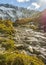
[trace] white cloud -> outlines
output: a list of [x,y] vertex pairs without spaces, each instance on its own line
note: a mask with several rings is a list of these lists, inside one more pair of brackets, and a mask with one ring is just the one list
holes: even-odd
[[42,6],[46,5],[46,0],[39,0],[39,4]]
[[40,6],[42,6],[46,5],[46,0],[38,0],[37,3],[39,3]]
[[[41,9],[45,9],[46,4],[46,0],[38,0],[34,2],[32,2],[32,4],[27,7],[27,9],[38,10],[41,8]],[[17,2],[23,3],[24,2],[29,2],[33,0],[17,0]],[[25,5],[26,5],[26,4],[25,3]]]
[[31,0],[17,0],[17,2],[29,2]]
[[41,10],[46,9],[46,0],[37,0],[37,2],[40,6],[40,8]]
[[29,6],[28,5],[27,9],[36,10],[40,8],[40,5],[35,2],[34,2]]
[[30,4],[33,6],[34,6],[35,9],[39,9],[40,8],[40,4],[39,6],[38,4],[34,2],[35,3]]

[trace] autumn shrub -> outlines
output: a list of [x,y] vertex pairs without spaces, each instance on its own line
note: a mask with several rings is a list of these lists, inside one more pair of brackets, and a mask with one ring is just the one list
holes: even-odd
[[32,21],[32,18],[24,18],[16,20],[17,21],[13,24],[24,24]]

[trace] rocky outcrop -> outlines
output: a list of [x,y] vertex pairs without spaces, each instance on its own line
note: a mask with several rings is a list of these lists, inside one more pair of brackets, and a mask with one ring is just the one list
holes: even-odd
[[21,53],[24,49],[24,52],[30,55],[37,55],[39,57],[43,58],[45,62],[46,58],[46,35],[45,37],[46,33],[37,32],[32,30],[33,29],[27,28],[18,27],[14,30],[16,30],[14,39],[17,44],[18,45],[14,45],[19,49],[17,50],[21,50]]

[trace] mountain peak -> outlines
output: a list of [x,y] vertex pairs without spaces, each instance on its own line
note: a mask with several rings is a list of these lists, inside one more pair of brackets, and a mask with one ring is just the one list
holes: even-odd
[[5,19],[9,19],[13,21],[16,21],[16,19],[23,18],[31,18],[34,14],[38,13],[38,11],[32,10],[28,10],[25,8],[15,6],[7,4],[0,4],[0,18]]
[[0,4],[0,6],[2,6],[10,8],[14,8],[16,7],[11,4]]

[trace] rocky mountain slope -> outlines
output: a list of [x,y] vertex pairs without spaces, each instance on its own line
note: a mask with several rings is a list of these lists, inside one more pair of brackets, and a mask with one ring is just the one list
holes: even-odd
[[[41,22],[43,21],[40,22],[41,11],[40,13],[37,11],[31,11],[24,8],[15,7],[11,5],[6,4],[4,5],[5,4],[0,4],[0,65],[46,65],[46,32],[42,31],[41,32],[40,26],[42,23]],[[16,22],[11,22],[14,21]]]
[[37,14],[38,12],[39,14],[39,11],[29,10],[25,9],[27,8],[23,8],[15,6],[14,6],[7,4],[0,4],[0,18],[3,19],[9,19],[13,21],[14,21],[19,18],[29,18]]
[[14,39],[16,43],[17,43],[19,44],[15,44],[17,48],[18,49],[22,52],[21,53],[23,52],[29,55],[35,55],[42,58],[42,59],[46,64],[46,33],[37,32],[31,29],[32,28],[28,28],[24,27],[26,28],[20,27],[18,27],[15,29],[16,31]]
[[38,32],[37,32],[30,28],[25,27],[27,26],[23,27],[21,25],[15,26],[14,26],[12,21],[8,20],[0,20],[0,65],[4,65],[2,64],[7,65],[18,65],[19,62],[20,64],[21,65],[33,65],[31,64],[36,65],[45,65],[46,64],[45,60],[46,62],[46,35],[45,37],[46,34],[45,34]]

